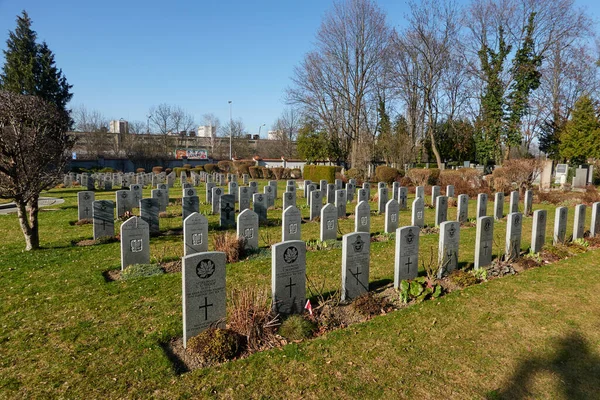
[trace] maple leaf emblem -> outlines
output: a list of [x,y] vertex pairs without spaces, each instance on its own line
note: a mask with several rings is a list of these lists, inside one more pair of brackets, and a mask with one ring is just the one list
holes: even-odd
[[199,262],[196,268],[196,273],[198,277],[202,279],[206,279],[213,275],[215,271],[215,265],[213,261],[209,259],[206,259]]
[[298,251],[296,247],[291,246],[287,248],[284,252],[283,257],[285,262],[289,264],[290,264],[296,261],[298,257]]

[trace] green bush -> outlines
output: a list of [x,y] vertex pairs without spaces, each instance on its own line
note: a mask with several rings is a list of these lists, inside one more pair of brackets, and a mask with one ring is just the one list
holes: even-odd
[[437,168],[432,168],[430,169],[431,173],[428,179],[428,184],[433,186],[438,184],[440,176],[440,170]]
[[354,179],[358,181],[360,181],[364,180],[365,175],[366,175],[364,171],[360,169],[356,168],[351,168],[346,171],[345,176],[349,179]]
[[204,171],[204,167],[200,165],[201,166],[197,166],[192,169],[192,170],[196,172],[200,172]]
[[183,164],[183,169],[190,170],[192,168],[191,164]]
[[260,167],[255,166],[251,166],[250,168],[249,166],[249,173],[252,179],[259,179],[262,177],[262,173]]
[[328,183],[335,183],[336,169],[342,167],[329,166],[305,165],[303,173],[304,179],[309,180],[313,182],[318,182],[321,180],[327,180]]
[[250,174],[249,169],[251,167],[255,166],[255,163],[252,161],[234,161],[233,163],[235,171],[239,176],[243,176],[243,174]]
[[376,176],[379,182],[385,182],[389,184],[390,184],[395,181],[398,176],[400,175],[398,170],[395,168],[390,167],[382,165],[383,166],[378,166],[376,169]]
[[210,328],[187,340],[187,352],[195,356],[202,362],[212,363],[221,362],[232,359],[240,352],[242,345],[242,336],[232,330],[216,328]]
[[126,280],[159,275],[164,274],[164,270],[157,264],[136,264],[126,267],[121,273],[121,280]]
[[312,322],[307,320],[300,315],[291,315],[284,321],[279,328],[278,333],[282,336],[289,340],[299,340],[311,337],[313,333],[317,326]]
[[216,164],[205,164],[204,167],[204,169],[207,173],[218,172],[218,168]]
[[438,298],[442,293],[442,286],[424,277],[418,277],[413,280],[403,280],[400,284],[400,297],[403,302],[407,303],[411,300],[416,300],[416,302],[420,302],[430,297],[433,298]]
[[178,179],[183,171],[184,172],[189,176],[189,173],[190,169],[186,168],[178,167],[176,167],[175,166],[174,171],[176,175]]

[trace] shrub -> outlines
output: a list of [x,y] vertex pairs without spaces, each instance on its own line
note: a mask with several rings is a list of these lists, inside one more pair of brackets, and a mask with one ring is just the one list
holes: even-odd
[[312,322],[307,320],[300,315],[291,315],[285,320],[284,320],[279,329],[278,333],[282,336],[289,340],[299,340],[309,338],[313,333],[317,326]]
[[400,186],[409,187],[413,185],[411,179],[405,176],[401,178],[400,177],[399,184]]
[[407,303],[413,299],[418,302],[420,302],[430,297],[435,298],[439,297],[442,293],[442,286],[428,278],[423,277],[419,277],[413,280],[403,280],[400,284],[400,295],[402,302]]
[[168,174],[172,172],[172,169],[170,168],[166,168],[165,171],[166,174]]
[[260,167],[255,166],[251,166],[250,168],[249,166],[249,172],[252,179],[259,179],[262,177],[262,173]]
[[399,176],[399,172],[397,169],[390,167],[382,165],[383,166],[378,166],[376,169],[376,177],[378,181],[383,182],[390,184],[395,181],[398,176]]
[[218,168],[216,164],[210,164],[210,163],[204,165],[204,170],[208,173],[218,172]]
[[145,171],[145,169],[143,168],[137,168],[136,171],[136,173],[144,173]]
[[290,176],[291,179],[299,179],[303,177],[303,175],[302,171],[298,168],[293,168],[295,169],[291,169]]
[[265,348],[270,348],[277,344],[277,340],[275,333],[278,322],[277,316],[273,314],[272,310],[270,297],[268,291],[256,287],[239,290],[233,289],[230,297],[232,304],[231,310],[228,310],[228,324],[230,329],[242,335],[245,339],[247,349],[251,351],[258,351]]
[[159,275],[163,274],[164,270],[157,264],[135,264],[129,266],[122,271],[121,276],[121,280],[126,280]]
[[252,161],[233,161],[233,166],[236,172],[240,177],[244,174],[250,174],[249,172],[249,168],[255,166],[255,163]]
[[152,168],[152,172],[156,174],[158,174],[162,172],[163,171],[163,167],[161,166],[155,166]]
[[273,177],[272,170],[266,167],[259,167],[260,171],[261,169],[262,178],[265,179],[272,179]]
[[227,173],[232,172],[233,168],[233,164],[232,161],[224,160],[220,161],[218,161],[217,165],[220,171]]
[[462,288],[470,286],[478,283],[478,279],[474,275],[467,272],[463,270],[454,270],[448,277],[449,280],[457,285]]
[[428,184],[433,186],[434,185],[438,185],[440,174],[440,170],[436,168],[432,168],[430,169],[431,173],[428,178]]
[[474,198],[480,193],[485,193],[490,194],[489,185],[482,177],[482,173],[476,169],[470,168],[463,168],[456,170],[444,170],[440,172],[439,183],[442,187],[449,185],[454,185],[456,194],[467,194],[469,197]]
[[336,169],[339,167],[330,166],[306,165],[303,172],[304,179],[309,180],[313,182],[318,182],[321,180],[327,180],[328,183],[334,183],[336,178]]
[[534,180],[539,174],[541,170],[542,164],[541,160],[535,159],[514,159],[505,161],[502,167],[496,168],[492,174],[492,179],[493,185],[496,191],[501,191],[507,194],[512,188],[512,184],[515,183],[522,196],[526,190],[531,188]]
[[214,239],[214,250],[224,252],[226,255],[227,263],[234,263],[238,261],[245,256],[245,238],[243,237],[238,238],[236,234],[231,232],[224,232],[215,234]]
[[284,168],[282,174],[282,178],[280,179],[290,179],[291,177],[291,171],[293,171],[289,168]]
[[345,176],[349,179],[354,179],[358,181],[356,182],[363,181],[366,175],[364,170],[356,168],[351,168],[346,171]]
[[284,169],[283,167],[274,167],[276,168],[272,168],[272,172],[274,175],[276,180],[281,180],[283,175]]
[[99,170],[98,171],[98,172],[103,173],[113,173],[117,172],[117,170],[111,167],[105,167]]
[[197,166],[192,169],[192,170],[196,172],[200,172],[204,171],[204,167],[200,165],[201,166]]
[[190,170],[192,168],[191,164],[183,164],[182,168],[188,170]]
[[587,185],[584,193],[582,198],[583,202],[589,205],[593,204],[592,203],[600,201],[600,195],[597,190],[595,186],[591,185]]
[[428,183],[429,178],[432,173],[430,169],[413,168],[408,171],[406,175],[412,182],[416,186],[424,186]]
[[209,363],[217,363],[232,359],[240,352],[242,345],[242,341],[240,335],[228,329],[210,328],[188,340],[186,349],[188,353],[192,354],[202,362]]

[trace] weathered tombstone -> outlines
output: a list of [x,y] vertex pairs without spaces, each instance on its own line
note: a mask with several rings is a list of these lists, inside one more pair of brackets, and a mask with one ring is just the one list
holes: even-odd
[[487,208],[488,198],[487,194],[483,193],[479,193],[481,194],[478,194],[477,203],[477,213],[476,217],[477,219],[481,217],[487,216]]
[[370,240],[370,234],[363,232],[356,232],[344,235],[342,239],[342,278],[341,301],[351,300],[369,291]]
[[235,225],[235,196],[230,194],[220,196],[219,200],[220,222],[220,226],[225,228],[234,227]]
[[493,217],[489,216],[483,216],[478,218],[477,219],[476,235],[475,244],[475,259],[474,268],[477,269],[490,265],[492,260],[493,233],[494,221]]
[[95,241],[103,237],[114,237],[114,210],[115,206],[113,201],[105,200],[93,201],[93,237]]
[[588,169],[586,168],[577,168],[575,172],[575,177],[573,177],[572,182],[572,187],[581,189],[586,187],[585,186],[587,185],[587,181]]
[[115,192],[116,200],[117,216],[120,217],[124,215],[128,212],[132,212],[133,205],[132,204],[132,194],[130,190],[119,190]]
[[392,199],[399,201],[398,195],[399,183],[397,182],[393,182],[392,185]]
[[533,214],[532,236],[531,243],[531,252],[536,253],[540,252],[545,243],[545,239],[547,218],[547,210],[536,210]]
[[155,199],[158,201],[159,207],[159,212],[166,212],[167,207],[168,203],[168,198],[166,195],[165,191],[164,191],[160,189],[154,189],[152,190],[151,191],[151,198]]
[[291,192],[296,193],[296,186],[294,185],[286,185],[286,192]]
[[184,219],[183,224],[184,252],[184,256],[208,251],[208,221],[206,217],[198,212],[194,212]]
[[357,203],[359,203],[364,202],[362,201],[368,202],[369,198],[367,194],[367,190],[365,189],[359,189],[358,192]]
[[181,197],[186,197],[197,196],[197,192],[195,188],[191,187],[187,188],[183,188],[182,190],[183,196]]
[[530,216],[532,213],[533,193],[532,190],[528,190],[525,192],[524,201],[524,216]]
[[245,240],[244,248],[254,250],[258,249],[259,217],[255,212],[249,209],[246,209],[240,213],[237,218],[237,237],[239,238],[243,237]]
[[431,199],[431,204],[434,206],[436,206],[436,200],[439,195],[440,197],[440,187],[436,185],[435,184],[432,188]]
[[445,221],[440,226],[440,230],[438,254],[439,266],[438,275],[438,279],[454,270],[458,267],[458,254],[459,248],[460,226],[458,222],[454,221]]
[[446,188],[446,196],[450,198],[450,197],[454,197],[454,194],[455,190],[454,185],[447,185]]
[[440,195],[436,197],[435,212],[435,225],[440,226],[443,222],[447,221],[448,201],[447,196],[442,196]]
[[185,196],[185,189],[188,189],[193,188],[193,185],[189,183],[183,183],[182,185],[182,189]]
[[370,207],[367,201],[360,201],[355,208],[355,232],[365,232],[370,233]]
[[258,192],[258,183],[254,181],[251,181],[249,184],[249,186],[252,192],[251,194],[257,194]]
[[422,186],[417,186],[415,190],[415,198],[423,198],[424,200],[425,194],[425,188]]
[[592,237],[594,237],[600,234],[600,202],[596,202],[592,204],[592,214],[591,218],[590,235]]
[[224,328],[226,315],[226,255],[222,252],[202,252],[183,257],[182,265],[183,307],[183,343],[185,348],[189,339],[209,328],[215,326]]
[[304,189],[303,191],[304,193],[304,197],[307,199],[309,199],[309,186],[313,183],[309,180],[305,180],[303,181],[304,187],[303,185]]
[[113,186],[113,184],[111,180],[105,180],[104,183],[104,190],[107,191],[111,191]]
[[282,216],[282,242],[293,240],[301,240],[301,227],[302,219],[300,210],[294,206],[289,206],[284,209]]
[[296,314],[302,313],[305,304],[306,292],[306,246],[304,242],[299,240],[293,240],[275,244],[272,247],[272,287],[273,311],[283,315]]
[[160,232],[159,224],[159,204],[158,199],[150,198],[140,200],[140,215],[143,220],[149,225],[149,231],[152,235]]
[[316,190],[312,190],[310,193],[310,205],[309,220],[313,220],[320,216],[320,214],[322,206],[322,201],[321,192]]
[[285,192],[283,195],[283,208],[284,210],[289,207],[292,206],[296,207],[296,192]]
[[247,186],[243,186],[238,188],[239,196],[238,195],[239,203],[239,208],[240,212],[246,209],[250,209],[250,203],[251,189]]
[[327,194],[327,189],[328,181],[323,179],[319,181],[319,188],[322,193],[322,197],[325,198],[326,198]]
[[510,193],[509,212],[510,213],[518,213],[519,211],[519,192],[517,191],[513,191]]
[[504,217],[503,213],[504,201],[504,193],[502,192],[497,192],[496,194],[495,192],[494,209],[494,217],[496,220],[500,220]]
[[130,218],[122,224],[120,229],[121,251],[121,266],[122,270],[131,265],[138,264],[149,264],[150,260],[149,245],[149,227],[147,223],[138,217],[135,216]]
[[369,201],[371,196],[370,195],[370,184],[368,182],[364,182],[366,183],[363,183],[362,188],[363,189],[366,191],[366,201]]
[[273,207],[275,202],[273,187],[269,185],[265,185],[267,186],[264,186],[263,191],[267,200],[267,207]]
[[205,202],[209,204],[213,203],[212,202],[212,189],[215,188],[215,184],[211,182],[208,182],[204,185],[206,185],[206,195]]
[[88,191],[94,191],[95,189],[95,179],[91,176],[89,176],[87,181],[87,185],[86,186]]
[[333,205],[328,203],[321,209],[320,218],[320,241],[331,240],[337,240],[338,222],[338,209]]
[[[309,184],[306,189],[308,191],[306,192],[305,192],[307,203],[307,205],[310,205],[311,199],[311,193],[316,190],[316,185],[312,184]],[[319,194],[318,198],[321,199],[323,199],[322,198],[319,190]],[[321,201],[322,203],[322,200]]]
[[460,224],[461,223],[467,222],[468,218],[468,195],[464,194],[462,194],[458,196],[457,201],[457,220]]
[[392,200],[388,201],[385,208],[385,214],[384,231],[387,233],[394,233],[398,227],[399,217],[399,204],[396,200],[392,199]]
[[267,221],[267,203],[266,198],[264,194],[256,193],[257,194],[253,194],[253,210],[259,217],[259,221]]
[[385,205],[387,204],[388,200],[388,188],[386,187],[380,187],[382,186],[378,187],[378,213],[381,214],[385,212]]
[[335,184],[328,184],[326,187],[326,196],[327,194],[326,202],[330,204],[334,204],[335,202],[335,193],[336,189],[335,188]]
[[131,185],[130,186],[130,190],[132,193],[132,201],[131,199],[134,208],[140,207],[139,206],[139,202],[143,197],[142,186],[138,184],[133,184]]
[[586,210],[586,206],[582,204],[575,206],[575,214],[573,230],[573,240],[582,239],[584,236],[585,229],[584,229]]
[[405,226],[407,227],[398,228],[396,232],[395,253],[394,284],[394,288],[399,289],[401,280],[411,280],[416,278],[418,274],[419,239],[420,228],[417,226]]
[[228,194],[235,196],[234,197],[234,201],[237,202],[238,202],[238,186],[237,182],[234,182],[232,181],[228,183]]
[[335,179],[335,180],[334,184],[335,182],[336,192],[337,190],[341,190],[343,189],[342,184],[343,186],[343,183],[341,179]]
[[555,245],[560,243],[564,243],[566,239],[567,221],[568,211],[567,207],[558,207],[555,211],[554,231],[553,238],[553,242]]
[[95,195],[94,192],[88,191],[79,191],[78,194],[78,220],[85,220],[93,218],[93,203],[95,199]]
[[355,188],[353,184],[347,182],[345,192],[346,190],[346,196],[347,202],[352,202],[354,198]]
[[411,224],[420,228],[424,228],[424,201],[423,197],[418,197],[413,201],[412,206]]
[[406,187],[400,186],[398,189],[398,200],[400,208],[400,210],[407,210],[408,206],[407,202],[408,200],[408,188]]
[[518,212],[507,214],[506,242],[505,251],[505,260],[513,260],[518,258],[520,254],[521,246],[522,222],[522,214]]
[[249,182],[249,175],[247,174],[243,174],[242,179],[243,177],[243,185],[247,186]]
[[335,207],[337,209],[338,217],[341,218],[346,218],[346,214],[347,214],[346,210],[347,200],[347,191],[345,190],[336,190]]
[[192,197],[188,197],[182,198],[182,219],[184,220],[190,215],[195,212],[199,212],[199,200],[198,196],[190,196]]
[[216,214],[220,212],[220,198],[223,194],[223,189],[219,187],[213,187],[211,191],[211,198],[212,214]]

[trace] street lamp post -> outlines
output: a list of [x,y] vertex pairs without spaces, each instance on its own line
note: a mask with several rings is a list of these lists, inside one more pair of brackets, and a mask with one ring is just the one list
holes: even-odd
[[230,134],[229,155],[230,160],[232,160],[232,101],[228,101],[230,110],[230,128],[229,126]]
[[263,122],[263,124],[259,126],[259,131],[258,135],[259,133],[259,139],[260,137],[261,128],[267,124],[264,124]]

